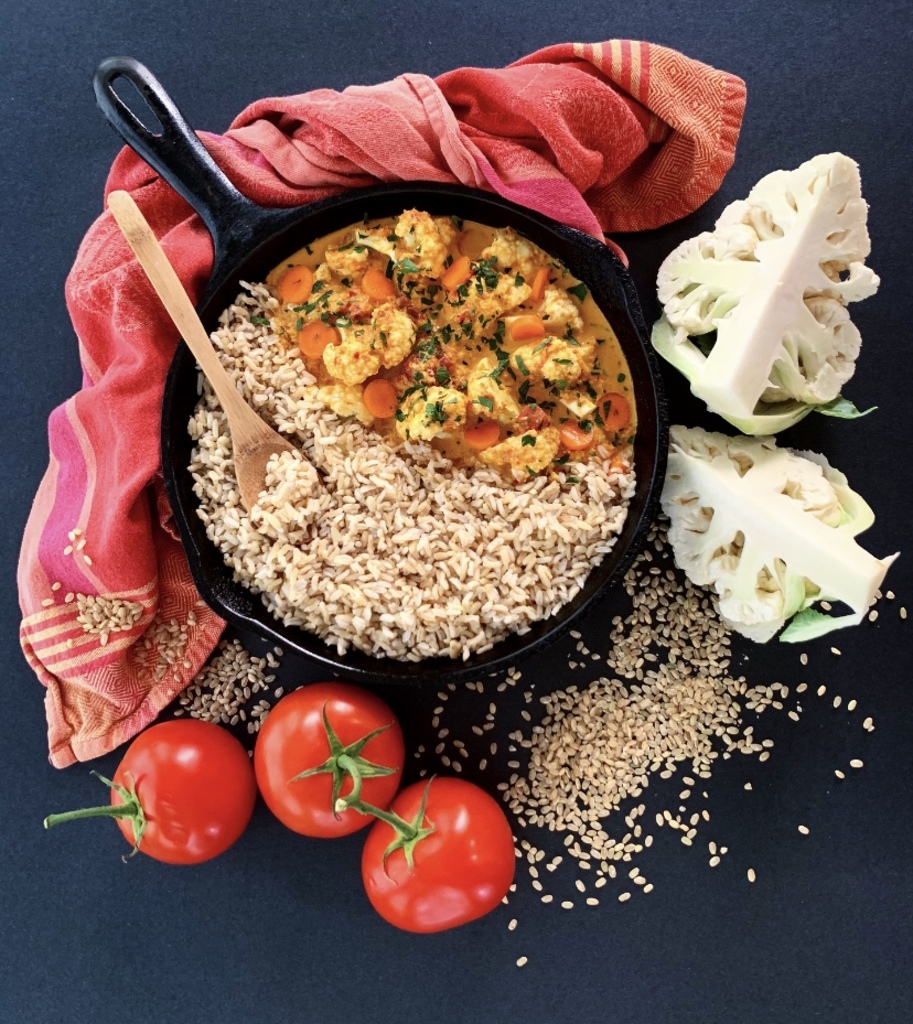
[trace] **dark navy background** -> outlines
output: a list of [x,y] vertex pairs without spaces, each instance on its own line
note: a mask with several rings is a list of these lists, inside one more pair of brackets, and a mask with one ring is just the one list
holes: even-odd
[[[0,6],[0,219],[6,292],[0,383],[0,476],[4,508],[0,720],[0,1016],[1,1024],[214,1024],[348,1021],[558,1024],[579,1020],[636,1024],[900,1024],[913,1018],[911,822],[913,783],[912,623],[898,621],[898,604],[913,606],[911,508],[911,142],[913,29],[907,0],[866,4],[713,0],[408,3],[179,2],[3,2]],[[100,821],[43,833],[42,815],[97,799],[100,789],[83,765],[60,772],[47,765],[42,691],[18,650],[14,572],[22,526],[47,460],[46,418],[80,383],[75,340],[64,308],[63,283],[80,239],[101,208],[102,183],[120,144],[95,109],[90,74],[104,56],[127,53],[150,65],[195,127],[221,132],[244,106],[258,97],[385,80],[405,70],[435,75],[458,65],[498,66],[555,41],[602,41],[615,36],[659,41],[745,78],[749,99],[736,163],[718,195],[692,217],[655,233],[622,238],[651,320],[653,279],[661,258],[680,240],[705,228],[764,173],[839,148],[860,162],[881,291],[852,310],[866,344],[849,396],[879,411],[857,424],[815,419],[789,434],[790,443],[825,451],[872,504],[879,518],[864,542],[877,555],[905,549],[887,581],[899,597],[873,625],[808,645],[812,664],[803,671],[794,646],[744,647],[739,666],[753,683],[807,681],[861,702],[852,716],[808,695],[800,724],[768,712],[758,729],[777,743],[765,766],[744,757],[721,764],[708,786],[713,822],[689,851],[664,829],[639,863],[656,887],[649,896],[568,913],[540,904],[524,881],[511,906],[463,929],[424,939],[393,931],[371,912],[357,879],[361,837],[321,845],[284,831],[260,805],[248,833],[226,856],[196,869],[168,868],[141,857],[124,867],[115,826]],[[410,747],[429,742],[433,694],[384,691],[403,718]],[[545,658],[521,667],[540,692],[571,681],[565,666],[573,641],[563,641]],[[447,710],[464,733],[488,702],[462,689]],[[590,616],[584,627],[591,648],[603,649],[615,597]],[[710,423],[669,373],[675,418]],[[309,666],[286,658],[281,677],[287,686],[316,677]],[[499,734],[521,724],[516,697],[498,710]],[[707,838],[729,845],[730,853],[715,871],[705,864]],[[854,756],[867,765],[842,784],[832,774]],[[491,788],[509,771],[501,762],[479,779]],[[557,874],[553,891],[571,894],[572,880]],[[113,754],[96,766],[110,774],[119,758]],[[860,729],[865,714],[876,718],[873,735]],[[744,880],[748,865],[759,872],[754,887]]]

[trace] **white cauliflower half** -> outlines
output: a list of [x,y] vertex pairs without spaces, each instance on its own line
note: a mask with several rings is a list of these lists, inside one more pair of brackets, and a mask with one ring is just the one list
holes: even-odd
[[658,294],[665,313],[654,327],[652,341],[656,350],[690,380],[692,392],[710,408],[747,434],[774,433],[791,425],[813,410],[851,417],[859,414],[851,404],[839,398],[842,387],[853,374],[862,338],[847,314],[846,304],[873,295],[880,283],[877,275],[863,264],[871,249],[857,163],[840,152],[816,156],[794,170],[769,173],[756,184],[747,198],[728,205],[712,230],[685,241],[666,258],[658,273]]
[[[737,437],[674,425],[670,432],[670,455],[661,503],[670,521],[669,537],[677,564],[693,583],[716,589],[721,617],[733,629],[758,642],[766,642],[796,613],[801,611],[780,640],[802,641],[843,626],[859,624],[871,605],[889,565],[898,555],[879,560],[861,548],[854,538],[874,522],[873,510],[848,484],[846,477],[819,455],[778,448],[772,437]],[[853,614],[831,617],[809,609],[818,600],[841,601],[853,610]]]

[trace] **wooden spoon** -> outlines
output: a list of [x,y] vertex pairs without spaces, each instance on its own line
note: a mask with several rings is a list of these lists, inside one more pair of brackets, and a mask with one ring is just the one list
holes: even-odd
[[114,191],[108,197],[109,209],[167,311],[212,386],[227,417],[231,436],[235,470],[243,506],[249,512],[264,488],[267,463],[274,454],[299,450],[269,426],[244,400],[218,358],[207,333],[177,275],[147,222],[130,194],[123,191]]

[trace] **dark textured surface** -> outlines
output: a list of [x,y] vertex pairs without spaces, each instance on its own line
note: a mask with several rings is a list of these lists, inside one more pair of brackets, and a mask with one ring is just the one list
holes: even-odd
[[[670,1024],[799,1024],[899,1024],[913,1017],[911,972],[913,725],[909,681],[912,627],[898,619],[898,604],[911,605],[910,306],[907,286],[913,221],[909,196],[911,20],[907,3],[654,2],[619,4],[346,3],[324,8],[278,3],[99,4],[77,0],[61,8],[5,3],[0,49],[5,116],[0,124],[0,219],[10,300],[4,326],[0,440],[6,525],[0,544],[7,586],[0,598],[5,673],[0,693],[0,943],[0,1023],[122,1021],[216,1024],[352,1020],[557,1024],[580,1019]],[[57,772],[46,763],[42,692],[18,651],[14,568],[27,508],[46,464],[46,415],[80,383],[75,347],[61,288],[80,238],[100,209],[102,183],[119,144],[96,111],[90,77],[102,57],[127,52],[152,66],[195,127],[221,132],[241,108],[258,96],[381,81],[405,70],[436,74],[460,64],[498,65],[553,41],[649,38],[736,73],[748,81],[749,102],[736,163],[718,195],[692,217],[655,233],[622,238],[650,319],[655,268],[674,243],[710,225],[720,209],[768,172],[838,148],[860,161],[881,291],[853,310],[866,346],[849,395],[880,410],[858,424],[808,420],[789,434],[790,442],[826,452],[873,505],[879,519],[864,541],[877,554],[906,550],[888,580],[898,600],[884,603],[879,620],[833,641],[810,644],[807,670],[792,647],[745,648],[738,667],[753,682],[820,683],[861,705],[852,715],[810,697],[800,724],[768,711],[758,729],[777,743],[766,765],[742,758],[722,763],[707,787],[712,823],[689,851],[663,830],[640,864],[656,891],[621,906],[610,896],[599,908],[568,913],[541,905],[524,882],[511,907],[458,931],[422,939],[395,932],[373,915],[358,885],[359,836],[324,845],[288,834],[260,806],[243,841],[219,860],[196,869],[172,869],[141,858],[124,867],[116,828],[99,822],[43,834],[40,817],[96,796],[86,766]],[[433,697],[391,690],[411,747],[430,744]],[[565,667],[574,645],[566,639],[546,657],[521,666],[539,692],[586,677]],[[448,703],[447,721],[456,732],[485,717],[488,698],[462,690]],[[668,375],[674,421],[708,422],[680,384]],[[589,646],[602,651],[615,597],[584,623]],[[499,703],[497,735],[520,726],[521,697]],[[313,668],[287,658],[281,673],[285,686],[316,678]],[[707,839],[729,845],[730,853],[715,871],[705,865]],[[867,765],[842,784],[832,774],[854,756]],[[480,777],[490,788],[510,771],[502,761]],[[552,891],[572,894],[572,880],[558,872]],[[860,728],[866,713],[877,723],[871,736]],[[754,887],[744,880],[748,865],[759,872]],[[97,765],[110,774],[114,754]]]

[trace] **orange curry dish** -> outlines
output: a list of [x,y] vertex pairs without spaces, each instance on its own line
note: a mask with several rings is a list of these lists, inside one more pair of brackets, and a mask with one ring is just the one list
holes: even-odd
[[558,261],[513,231],[407,209],[400,217],[352,225],[298,251],[269,274],[266,283],[281,305],[269,322],[281,345],[298,348],[308,371],[317,379],[319,398],[340,417],[353,417],[398,442],[427,441],[457,464],[494,466],[520,480],[575,461],[628,449],[637,423],[629,371],[614,332],[588,292]]

